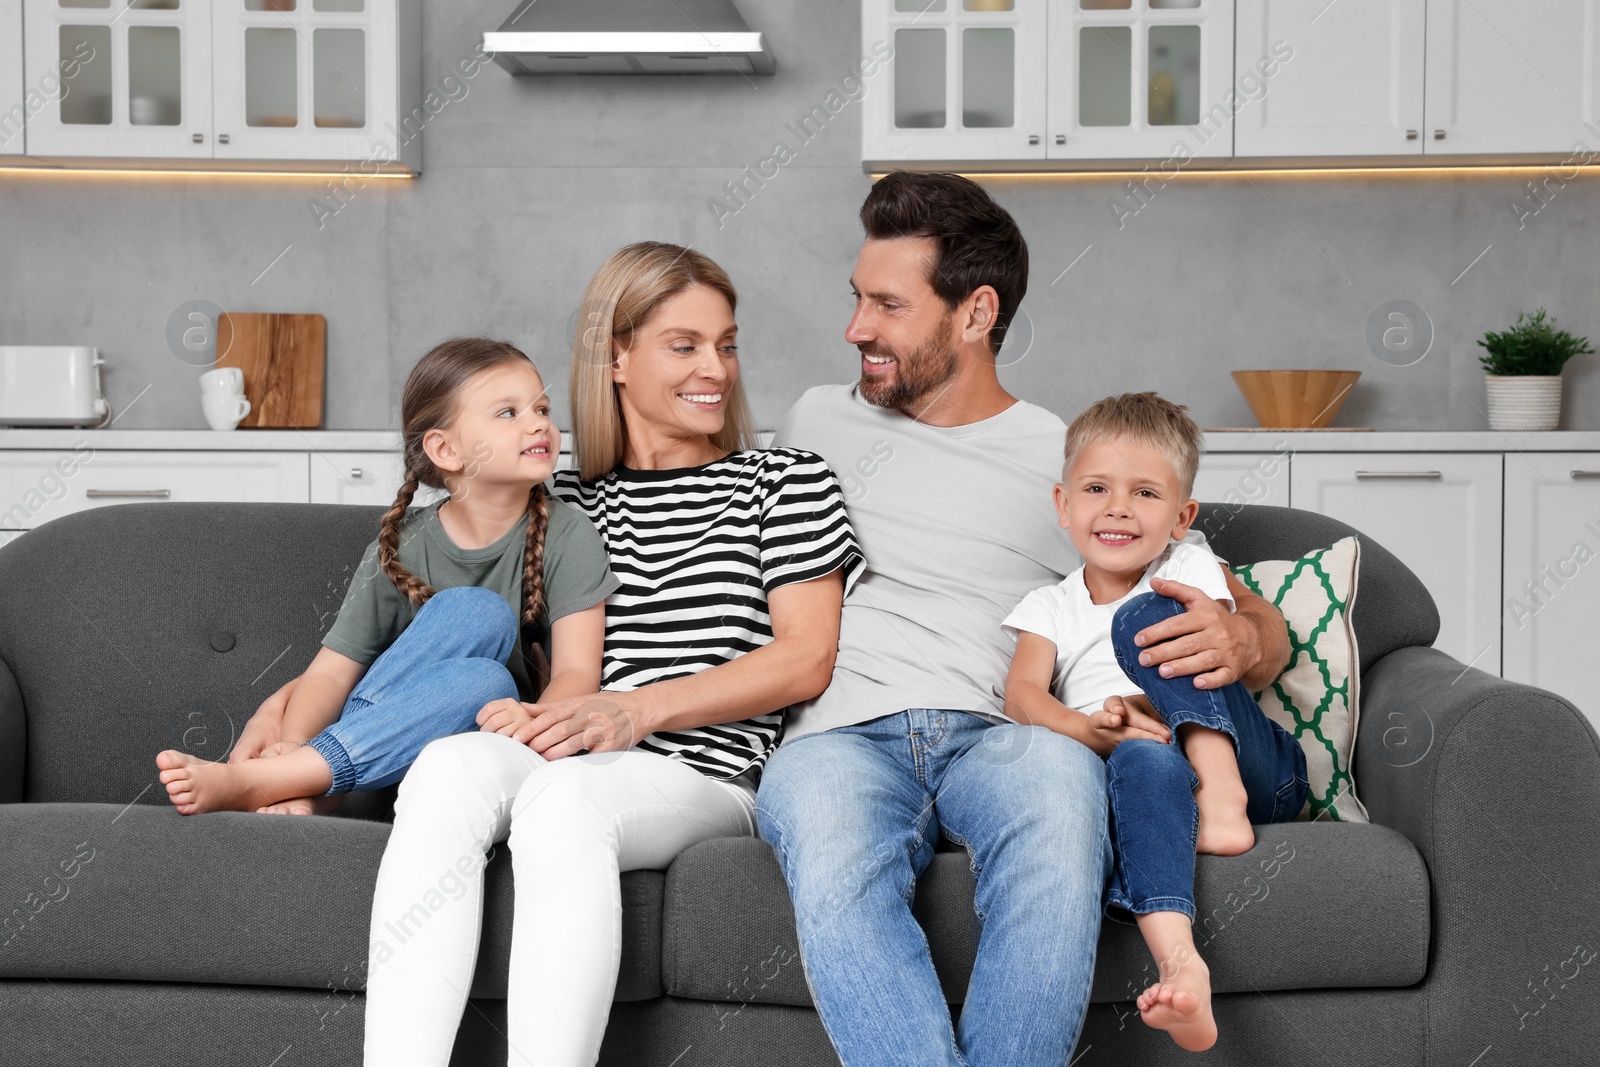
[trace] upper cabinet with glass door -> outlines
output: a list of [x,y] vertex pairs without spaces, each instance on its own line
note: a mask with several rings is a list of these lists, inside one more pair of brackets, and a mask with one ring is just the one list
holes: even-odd
[[373,169],[420,170],[420,0],[25,0],[25,69],[31,85],[58,71],[64,89],[39,112],[28,116],[27,154],[36,156],[212,160],[231,166],[246,161],[346,161],[378,164]]
[[238,159],[365,158],[395,147],[399,99],[392,58],[397,54],[397,29],[390,0],[215,0],[214,18],[217,157]]
[[1045,100],[1042,91],[1045,66],[1045,0],[863,0],[864,54],[883,54],[886,41],[893,57],[869,85],[863,104],[863,152],[866,159],[905,160],[1016,159],[1044,157]]
[[60,90],[50,95],[43,107],[28,116],[27,154],[114,157],[211,157],[210,0],[25,0],[24,53],[27,83],[37,86],[59,79]]
[[[22,0],[0,0],[0,155],[17,155],[24,151],[27,115],[30,102],[25,86],[22,45]],[[33,96],[31,105],[42,109],[44,99],[40,89]]]
[[1049,157],[1057,159],[1207,157],[1232,155],[1232,115],[1233,0],[1056,0],[1050,5],[1048,91]]

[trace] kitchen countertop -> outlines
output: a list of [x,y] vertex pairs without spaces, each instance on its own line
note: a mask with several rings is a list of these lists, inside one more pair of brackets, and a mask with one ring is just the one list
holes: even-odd
[[[1600,430],[1524,432],[1387,430],[1383,431],[1356,431],[1335,429],[1322,431],[1265,430],[1256,431],[1212,430],[1205,432],[1208,453],[1258,453],[1288,450],[1306,452],[1505,452],[1600,451]],[[70,449],[81,443],[105,449],[239,451],[400,451],[400,433],[392,430],[237,430],[233,431],[136,429],[0,428],[0,449]]]

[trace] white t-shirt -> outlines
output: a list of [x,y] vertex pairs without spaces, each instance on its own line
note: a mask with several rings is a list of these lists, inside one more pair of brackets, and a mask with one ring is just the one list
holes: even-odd
[[[866,571],[844,600],[838,652],[831,684],[821,696],[790,709],[785,740],[914,708],[968,711],[1003,722],[1003,685],[1014,645],[999,624],[1030,590],[1058,581],[1082,563],[1057,522],[1051,489],[1060,476],[1066,425],[1050,411],[1021,400],[988,419],[962,426],[936,427],[862,399],[853,384],[811,388],[792,408],[774,443],[821,453],[840,480],[849,516],[866,559]],[[1203,544],[1205,535],[1191,529],[1190,537]]]
[[1058,584],[1039,588],[1028,594],[1005,619],[1001,627],[1015,639],[1019,631],[1037,634],[1055,644],[1057,653],[1050,690],[1064,706],[1086,713],[1100,709],[1106,697],[1142,692],[1121,669],[1113,652],[1112,623],[1117,609],[1134,596],[1151,590],[1151,578],[1159,577],[1191,585],[1233,610],[1235,606],[1221,569],[1221,562],[1205,544],[1192,541],[1193,530],[1184,542],[1170,541],[1162,554],[1150,563],[1138,584],[1114,603],[1093,604],[1084,581],[1084,568],[1080,567]]

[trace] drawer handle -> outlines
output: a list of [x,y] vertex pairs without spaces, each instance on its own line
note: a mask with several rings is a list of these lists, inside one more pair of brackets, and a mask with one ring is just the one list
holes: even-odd
[[86,489],[86,497],[91,499],[110,498],[126,498],[130,497],[168,499],[172,492],[168,489],[142,490],[118,490]]
[[353,479],[360,479],[363,475],[363,470],[359,467],[352,467],[350,470],[350,477]]
[[1600,470],[1570,470],[1570,476],[1574,479],[1600,479]]
[[1356,479],[1442,479],[1442,473],[1436,470],[1428,471],[1369,471],[1359,470],[1355,472]]

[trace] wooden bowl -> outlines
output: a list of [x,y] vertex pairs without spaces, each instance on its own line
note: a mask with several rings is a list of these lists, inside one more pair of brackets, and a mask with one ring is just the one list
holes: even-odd
[[1267,370],[1263,371],[1234,371],[1231,376],[1263,428],[1321,428],[1331,423],[1349,392],[1361,375],[1359,371],[1307,370]]

